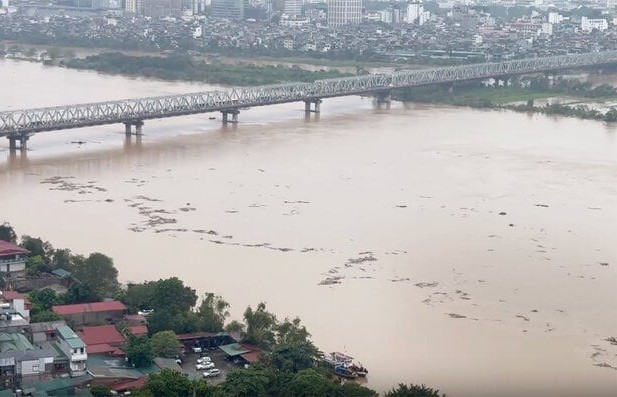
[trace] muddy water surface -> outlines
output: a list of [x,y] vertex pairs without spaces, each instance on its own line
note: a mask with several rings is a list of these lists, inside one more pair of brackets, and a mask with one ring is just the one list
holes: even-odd
[[[42,235],[56,246],[82,253],[98,250],[113,256],[123,282],[177,276],[201,292],[212,291],[223,295],[233,306],[232,316],[239,319],[245,307],[263,300],[281,317],[299,315],[323,351],[341,350],[357,357],[370,371],[368,385],[382,391],[402,381],[433,385],[452,396],[508,395],[617,396],[617,347],[604,339],[617,335],[617,142],[616,130],[599,122],[532,116],[506,112],[393,104],[390,110],[375,109],[369,100],[351,97],[323,101],[321,119],[305,120],[299,103],[242,111],[238,127],[221,128],[219,114],[211,121],[207,115],[147,122],[143,139],[125,141],[122,125],[40,134],[32,138],[27,156],[9,156],[7,141],[0,146],[0,219],[10,221],[20,233]],[[0,110],[191,91],[209,88],[193,84],[156,82],[0,61],[1,86]]]

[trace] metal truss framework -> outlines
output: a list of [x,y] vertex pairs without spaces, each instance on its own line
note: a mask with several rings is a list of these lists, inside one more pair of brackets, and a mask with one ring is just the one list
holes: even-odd
[[293,83],[203,92],[179,95],[153,97],[106,102],[0,112],[0,136],[14,138],[39,132],[117,123],[137,123],[144,120],[210,112],[236,110],[242,108],[301,101],[316,101],[323,98],[373,93],[387,92],[393,89],[441,83],[556,70],[606,64],[617,63],[617,51],[611,51],[527,59],[449,67],[423,70],[373,74],[343,78],[318,80],[312,83]]

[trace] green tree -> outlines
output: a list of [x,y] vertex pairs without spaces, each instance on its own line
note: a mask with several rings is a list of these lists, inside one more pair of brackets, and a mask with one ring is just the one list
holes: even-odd
[[267,311],[265,302],[260,302],[255,310],[252,309],[250,305],[244,312],[244,318],[246,325],[246,335],[244,339],[245,342],[254,344],[264,349],[269,349],[275,344],[275,328],[277,323],[275,315]]
[[289,344],[308,341],[310,338],[310,334],[303,325],[300,324],[301,322],[300,318],[296,317],[291,321],[287,318],[285,318],[284,322],[275,326],[277,339],[276,337],[277,344]]
[[108,397],[112,396],[111,391],[111,390],[108,386],[102,385],[92,385],[89,390],[91,394],[95,397]]
[[152,292],[152,298],[150,304],[150,308],[156,310],[154,312],[163,310],[175,313],[185,313],[195,306],[197,299],[197,295],[195,290],[185,285],[181,280],[176,277],[157,281]]
[[613,107],[609,107],[611,108],[606,112],[604,117],[605,121],[609,122],[613,122],[617,121],[617,108]]
[[439,394],[439,390],[433,389],[424,385],[420,385],[420,386],[412,384],[408,385],[404,384],[399,384],[397,388],[390,391],[385,394],[385,397],[445,397],[445,394]]
[[378,393],[373,390],[366,387],[362,386],[355,382],[346,382],[340,386],[341,395],[347,397],[377,397]]
[[286,344],[280,344],[275,347],[270,355],[270,359],[272,366],[280,370],[285,371],[298,372],[313,367],[319,352],[317,348],[309,341],[300,341]]
[[125,351],[128,359],[132,363],[137,367],[146,367],[151,365],[154,355],[152,344],[147,336],[142,336],[138,337],[134,336],[129,336],[129,342]]
[[192,395],[193,386],[191,381],[181,373],[170,369],[165,368],[159,373],[150,375],[147,380],[145,387],[154,397],[184,397]]
[[109,257],[100,253],[92,253],[85,259],[82,257],[74,257],[75,262],[73,270],[73,276],[86,285],[100,296],[105,297],[113,297],[118,292],[119,284],[117,279],[118,275],[118,270],[114,267],[113,260]]
[[55,249],[52,255],[51,262],[53,268],[62,268],[66,270],[72,269],[73,266],[72,261],[73,257],[70,250],[66,249]]
[[30,301],[32,305],[31,313],[35,314],[42,311],[49,311],[53,305],[60,305],[64,303],[62,296],[55,291],[49,288],[43,288],[45,289],[34,290],[30,292],[28,296]]
[[147,309],[151,309],[151,304],[153,300],[153,295],[156,282],[146,282],[148,283],[133,284],[129,284],[126,289],[121,300],[127,307],[130,312],[135,313],[140,310]]
[[173,331],[162,331],[155,334],[151,337],[151,343],[155,356],[166,357],[175,357],[178,353],[180,345],[179,341],[176,335]]
[[234,332],[242,334],[244,334],[245,330],[245,325],[240,322],[236,320],[233,320],[225,326],[225,331],[230,332]]
[[92,287],[84,283],[79,282],[70,286],[66,293],[63,295],[63,299],[66,304],[89,303],[94,302],[98,302],[102,300],[102,296],[97,293]]
[[53,247],[48,241],[44,241],[40,238],[35,238],[27,235],[23,235],[21,239],[21,246],[26,249],[30,251],[31,256],[41,256],[44,262],[48,263],[53,252]]
[[17,239],[16,233],[9,223],[5,222],[6,223],[0,224],[0,240],[15,243]]
[[287,390],[287,395],[298,397],[332,396],[337,394],[337,390],[340,386],[313,369],[305,369],[295,374],[288,385]]
[[266,396],[269,388],[270,380],[270,375],[269,370],[261,366],[252,366],[245,370],[235,370],[227,374],[227,375],[223,388],[228,394],[237,397],[257,397]]
[[200,328],[205,331],[216,332],[223,330],[225,321],[229,314],[228,310],[230,305],[221,296],[210,293],[206,293],[198,309],[198,314],[200,322]]
[[27,259],[26,264],[26,275],[31,278],[34,278],[40,276],[42,272],[48,270],[47,266],[44,259],[41,255],[35,255],[37,256],[32,256]]
[[40,311],[30,316],[30,323],[37,323],[44,322],[57,321],[62,320],[62,317],[55,313],[51,311]]

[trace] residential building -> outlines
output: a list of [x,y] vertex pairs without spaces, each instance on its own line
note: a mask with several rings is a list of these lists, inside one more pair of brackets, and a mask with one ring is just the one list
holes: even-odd
[[27,296],[16,291],[5,291],[0,291],[0,309],[11,309],[18,313],[25,319],[29,321],[30,315],[31,304]]
[[61,326],[65,326],[67,324],[63,321],[53,321],[49,322],[34,323],[30,324],[30,331],[32,339],[33,344],[38,345],[43,344],[57,339],[57,328]]
[[82,340],[72,329],[65,325],[57,327],[58,345],[61,350],[69,360],[69,370],[71,376],[81,376],[86,374],[87,353],[85,344]]
[[362,20],[362,0],[327,0],[327,5],[328,9],[327,16],[327,22],[328,26],[333,27],[348,25],[359,24]]
[[211,11],[213,16],[215,17],[231,19],[244,19],[244,0],[212,0],[211,5]]
[[27,258],[30,253],[29,251],[13,243],[1,240],[0,241],[0,272],[13,274],[14,273],[24,272]]
[[125,12],[129,14],[142,14],[143,2],[143,0],[125,0]]
[[590,32],[595,29],[600,30],[598,31],[603,31],[608,29],[608,23],[606,19],[591,19],[586,17],[582,17],[581,22],[581,30],[585,32]]
[[423,7],[421,3],[412,3],[407,5],[407,14],[406,19],[407,23],[411,24],[417,22],[420,16],[420,15],[423,11]]
[[76,325],[93,324],[99,324],[109,322],[116,322],[122,320],[124,314],[126,310],[125,305],[118,301],[109,301],[105,302],[101,302],[80,304],[52,306],[52,311],[61,316],[67,321],[69,321]]
[[88,354],[106,354],[116,356],[123,356],[124,352],[119,347],[125,344],[126,340],[114,325],[104,325],[100,326],[84,327],[78,334],[86,345]]
[[302,15],[302,9],[304,4],[304,0],[285,0],[284,3],[284,14],[285,14],[291,17],[300,16]]
[[[172,17],[180,17],[182,14],[181,0],[142,0],[141,10],[143,15],[147,17],[157,18]],[[138,12],[139,14],[139,7]]]
[[7,388],[16,388],[41,381],[48,377],[52,374],[54,365],[54,358],[59,354],[50,346],[35,348],[22,332],[0,332],[0,383]]

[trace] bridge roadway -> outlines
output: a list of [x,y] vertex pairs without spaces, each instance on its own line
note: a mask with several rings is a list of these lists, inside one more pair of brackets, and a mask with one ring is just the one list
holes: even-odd
[[23,150],[30,136],[40,132],[119,123],[124,123],[127,135],[132,134],[131,128],[135,126],[135,133],[139,135],[145,120],[219,111],[223,113],[223,123],[237,122],[240,109],[284,103],[305,101],[305,112],[319,112],[319,105],[324,98],[364,94],[370,94],[387,99],[392,89],[460,81],[566,69],[617,63],[617,51],[576,54],[437,68],[432,69],[372,74],[341,78],[318,80],[312,83],[293,83],[201,92],[186,94],[73,105],[0,112],[0,137],[4,136],[9,139],[11,150],[16,150],[18,140]]

